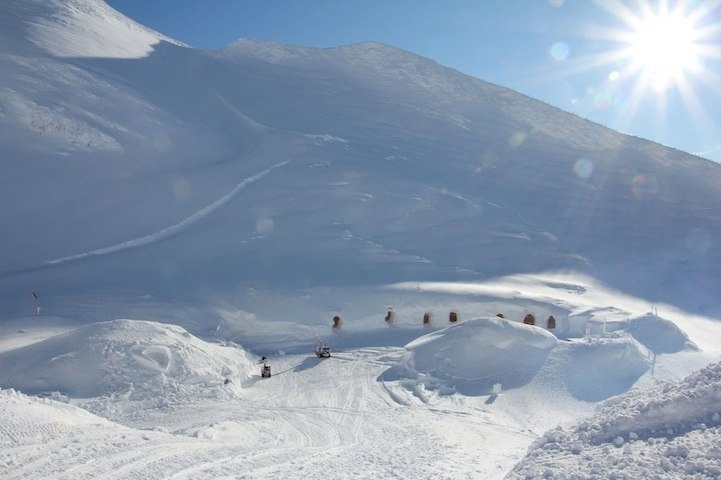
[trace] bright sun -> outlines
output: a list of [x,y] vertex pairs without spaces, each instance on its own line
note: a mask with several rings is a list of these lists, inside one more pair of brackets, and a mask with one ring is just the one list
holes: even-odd
[[618,44],[619,48],[598,56],[593,63],[597,66],[604,63],[615,66],[614,78],[635,79],[634,93],[638,95],[648,92],[662,93],[673,87],[681,90],[684,95],[692,95],[692,81],[717,82],[718,75],[704,68],[705,61],[719,59],[721,55],[718,43],[718,36],[721,29],[712,19],[721,10],[721,0],[704,0],[700,1],[682,0],[593,0],[598,6],[612,15],[624,25],[620,27],[595,30],[598,37]]
[[663,13],[645,18],[638,18],[635,27],[635,31],[630,40],[630,57],[633,63],[631,68],[640,72],[646,83],[658,90],[663,90],[673,84],[678,84],[684,82],[684,77],[698,69],[699,61],[699,47],[696,43],[698,35],[690,18],[677,13]]

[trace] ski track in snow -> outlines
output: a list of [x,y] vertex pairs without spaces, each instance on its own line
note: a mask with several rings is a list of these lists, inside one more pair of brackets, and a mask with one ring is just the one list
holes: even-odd
[[247,178],[242,181],[231,191],[219,199],[179,222],[171,226],[151,234],[108,247],[98,249],[88,252],[47,261],[46,265],[57,265],[81,260],[93,257],[102,256],[144,246],[155,243],[176,235],[185,230],[195,223],[201,220],[214,212],[232,200],[242,189],[266,176],[276,169],[286,165],[290,161],[286,161],[275,165],[257,174]]
[[[325,472],[333,478],[498,478],[513,465],[513,459],[503,455],[488,455],[486,461],[478,461],[478,451],[492,451],[492,443],[504,426],[489,425],[484,415],[439,416],[437,410],[421,405],[414,408],[403,407],[390,400],[382,384],[374,379],[389,365],[388,354],[400,354],[401,348],[388,347],[344,352],[350,360],[309,358],[302,355],[270,357],[275,374],[269,379],[258,379],[259,371],[248,380],[234,379],[244,385],[239,398],[197,400],[162,411],[130,412],[125,417],[120,410],[115,421],[126,426],[90,418],[76,425],[53,418],[55,408],[49,400],[38,400],[47,406],[49,418],[40,425],[19,421],[0,424],[0,478],[26,478],[141,478],[198,479],[227,478],[263,479],[270,478],[303,479]],[[0,396],[0,411],[9,403],[32,404],[28,397],[15,399],[7,392]],[[508,430],[511,443],[515,443],[519,454],[529,441],[528,437]]]

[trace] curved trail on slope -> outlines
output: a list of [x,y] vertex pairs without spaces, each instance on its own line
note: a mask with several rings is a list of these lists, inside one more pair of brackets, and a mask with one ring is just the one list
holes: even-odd
[[242,189],[266,176],[276,169],[286,165],[290,160],[274,165],[267,169],[245,179],[237,184],[235,188],[214,202],[197,211],[176,224],[147,235],[107,247],[75,255],[69,256],[47,261],[45,265],[58,265],[81,260],[92,257],[102,256],[155,243],[176,235],[185,230],[195,223],[201,220],[214,212],[232,200]]

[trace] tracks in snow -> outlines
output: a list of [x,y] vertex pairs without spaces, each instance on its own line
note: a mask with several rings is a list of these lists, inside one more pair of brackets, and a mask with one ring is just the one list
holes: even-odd
[[242,190],[249,185],[263,178],[278,168],[290,162],[286,161],[277,164],[252,176],[246,178],[237,184],[235,188],[215,201],[175,224],[150,234],[107,247],[79,254],[59,258],[47,261],[45,265],[58,265],[67,263],[110,254],[153,244],[177,235],[199,221],[208,216],[229,202]]
[[[399,405],[390,398],[379,376],[403,350],[397,347],[353,349],[340,354],[344,358],[316,359],[298,355],[269,358],[274,370],[288,373],[246,384],[238,397],[191,399],[181,405],[129,414],[126,422],[131,428],[109,422],[70,406],[15,394],[15,402],[24,402],[38,410],[0,426],[0,478],[83,478],[136,479],[149,478],[195,479],[234,478],[259,479],[271,478],[302,479],[320,476],[338,478],[460,478],[474,471],[478,478],[497,478],[514,459],[500,458],[501,468],[477,461],[480,450],[492,458],[493,441],[500,433],[519,443],[519,455],[530,439],[488,423],[488,417],[474,407],[441,399],[438,405]],[[0,413],[24,411],[20,408],[8,408],[14,400],[11,393],[0,391]],[[118,410],[132,411],[130,404]],[[303,363],[304,369],[293,370]],[[128,401],[117,398],[109,401]]]

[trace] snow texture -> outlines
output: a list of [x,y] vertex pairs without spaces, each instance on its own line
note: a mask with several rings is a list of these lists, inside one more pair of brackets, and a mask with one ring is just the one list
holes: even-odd
[[[715,163],[619,133],[391,46],[371,42],[321,50],[245,39],[216,51],[195,50],[124,17],[100,0],[7,0],[0,3],[0,456],[1,479],[48,478],[288,478],[720,478],[721,327],[718,272],[721,268],[721,167]],[[319,337],[331,347],[331,358],[317,358],[312,351]],[[273,371],[270,379],[259,376],[263,355]]]
[[560,479],[583,478],[595,479],[620,478],[688,478],[711,479],[721,477],[721,409],[718,404],[721,398],[721,365],[716,362],[676,383],[663,383],[643,391],[632,391],[605,403],[594,416],[574,427],[552,429],[532,444],[526,457],[506,478],[556,478]]

